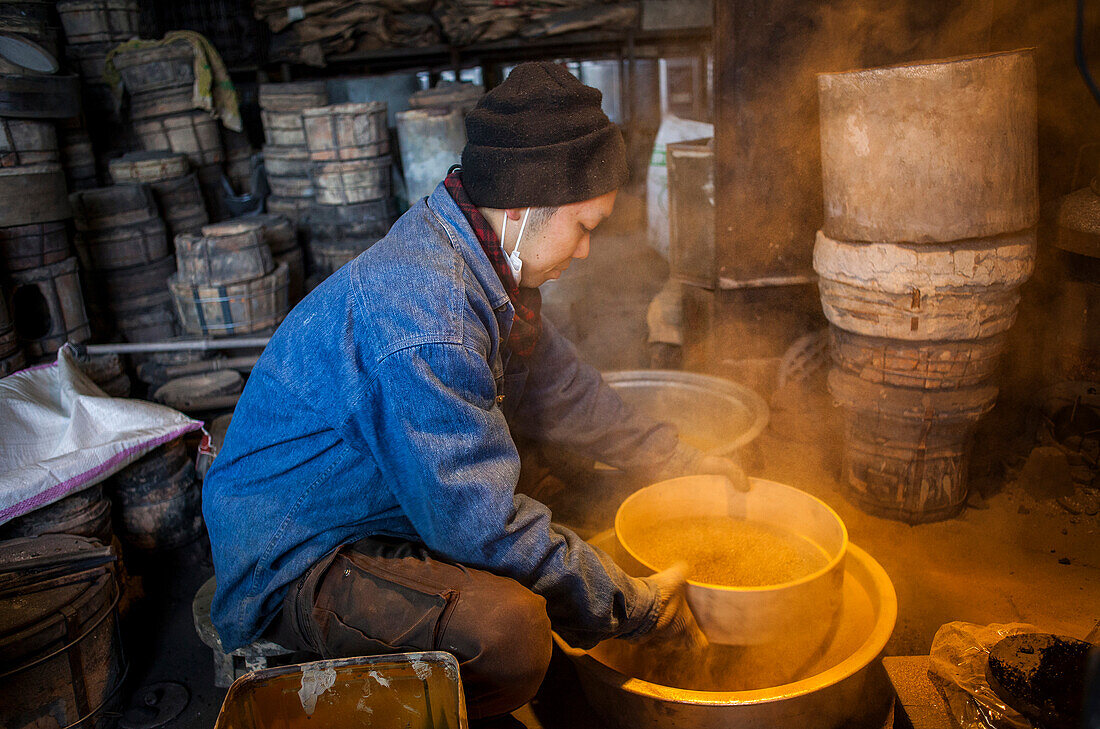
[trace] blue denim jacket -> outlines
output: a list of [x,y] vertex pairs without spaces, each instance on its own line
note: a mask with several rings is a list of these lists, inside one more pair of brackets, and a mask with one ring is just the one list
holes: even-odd
[[249,378],[222,447],[204,482],[203,509],[210,536],[218,584],[211,614],[227,652],[255,640],[273,618],[290,583],[333,548],[373,534],[418,540],[443,558],[513,578],[546,599],[554,628],[579,645],[591,645],[607,636],[645,633],[656,620],[655,590],[647,580],[633,579],[568,529],[553,523],[547,506],[515,492],[520,462],[511,432],[562,445],[625,469],[650,469],[655,477],[683,473],[700,454],[677,440],[675,429],[633,414],[592,368],[580,362],[572,345],[546,321],[540,341],[530,358],[510,357],[506,344],[514,309],[467,221],[441,184],[430,197],[417,202],[378,243],[323,282],[292,311],[274,335]]

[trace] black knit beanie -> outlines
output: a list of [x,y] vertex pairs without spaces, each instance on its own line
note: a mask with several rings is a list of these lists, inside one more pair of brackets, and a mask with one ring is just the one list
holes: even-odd
[[483,97],[466,119],[467,142],[462,154],[462,184],[474,205],[493,208],[550,207],[591,199],[623,186],[628,176],[625,147],[620,130],[601,110],[602,93],[577,81],[562,65],[549,62],[528,62],[516,66],[506,80]]

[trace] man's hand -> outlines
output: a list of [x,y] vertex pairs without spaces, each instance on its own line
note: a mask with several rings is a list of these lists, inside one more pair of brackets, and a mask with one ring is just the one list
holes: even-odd
[[685,563],[679,563],[648,578],[657,590],[657,622],[653,629],[639,639],[651,649],[663,653],[678,654],[697,654],[709,647],[709,643],[699,627],[686,599],[686,579],[688,568]]
[[748,478],[738,462],[734,459],[720,456],[704,456],[699,462],[695,469],[696,473],[702,475],[725,475],[737,491],[747,492],[751,488]]

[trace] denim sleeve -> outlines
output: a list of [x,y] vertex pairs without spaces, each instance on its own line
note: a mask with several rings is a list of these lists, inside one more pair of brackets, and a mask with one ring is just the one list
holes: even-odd
[[647,474],[655,480],[686,475],[703,455],[698,450],[680,441],[675,426],[656,421],[633,410],[605,383],[597,370],[581,361],[575,348],[544,316],[542,334],[535,350],[527,361],[529,372],[524,395],[512,418],[512,426],[529,438],[561,445],[618,468]]
[[447,559],[513,578],[547,600],[550,619],[562,635],[579,646],[590,646],[607,636],[642,634],[650,629],[656,618],[656,593],[650,582],[626,576],[610,559],[565,528],[551,523],[549,509],[539,502],[514,493],[520,460],[502,411],[497,404],[494,378],[484,356],[461,344],[433,343],[409,347],[388,355],[380,362],[342,428],[347,441],[369,451],[379,466],[393,495],[427,547]]

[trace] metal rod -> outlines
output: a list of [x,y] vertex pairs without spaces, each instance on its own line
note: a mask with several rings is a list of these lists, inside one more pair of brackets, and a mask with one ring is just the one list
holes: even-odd
[[268,344],[270,337],[239,337],[235,338],[203,339],[136,343],[118,343],[74,345],[78,352],[84,352],[90,355],[117,353],[135,353],[185,351],[202,351],[253,347],[262,348]]

